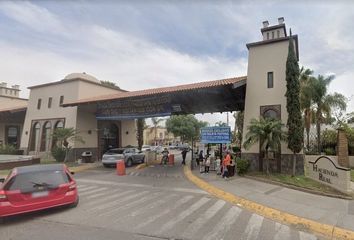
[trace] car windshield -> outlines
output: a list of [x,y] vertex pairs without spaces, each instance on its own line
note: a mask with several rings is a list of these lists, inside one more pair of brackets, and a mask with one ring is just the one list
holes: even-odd
[[105,154],[113,155],[114,154],[123,154],[124,153],[124,149],[110,149],[112,150],[108,150]]
[[19,190],[22,192],[32,192],[36,190],[40,187],[43,187],[47,189],[53,188],[57,188],[61,184],[70,182],[70,180],[67,174],[64,171],[56,170],[54,171],[46,171],[34,172],[24,173],[14,176],[6,186],[6,190]]

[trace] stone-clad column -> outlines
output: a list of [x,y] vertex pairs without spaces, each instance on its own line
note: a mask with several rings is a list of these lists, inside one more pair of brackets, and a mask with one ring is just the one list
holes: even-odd
[[346,134],[344,130],[340,129],[338,129],[337,148],[338,164],[344,167],[345,167],[349,168],[349,164],[348,149],[348,142]]

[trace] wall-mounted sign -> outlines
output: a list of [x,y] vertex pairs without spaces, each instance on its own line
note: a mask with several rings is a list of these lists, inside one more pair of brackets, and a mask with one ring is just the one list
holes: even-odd
[[96,118],[100,120],[111,120],[132,119],[153,117],[162,116],[167,116],[171,115],[171,109],[170,98],[167,96],[149,96],[136,99],[126,99],[103,102],[98,103],[97,109]]
[[309,162],[308,173],[309,177],[319,182],[330,186],[339,190],[343,192],[349,193],[351,192],[350,179],[350,169],[348,168],[342,167],[337,164],[336,160],[331,158],[327,156],[321,156],[314,160]]
[[230,127],[204,127],[206,128],[201,128],[201,142],[205,144],[210,143],[220,143],[224,144],[231,143],[231,131]]

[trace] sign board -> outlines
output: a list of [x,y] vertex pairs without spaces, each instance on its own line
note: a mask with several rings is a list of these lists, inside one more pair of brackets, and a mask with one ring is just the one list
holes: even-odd
[[350,176],[350,170],[351,169],[339,166],[334,160],[327,156],[321,156],[313,161],[309,161],[308,174],[309,177],[319,182],[330,186],[342,192],[351,193]]
[[201,142],[205,144],[210,143],[219,143],[224,144],[231,143],[231,131],[230,127],[204,127],[206,128],[201,128]]
[[149,96],[136,99],[121,99],[103,102],[98,102],[97,108],[96,119],[103,120],[118,120],[129,119],[146,118],[160,116],[167,116],[171,115],[172,109],[171,110],[170,98],[167,96]]

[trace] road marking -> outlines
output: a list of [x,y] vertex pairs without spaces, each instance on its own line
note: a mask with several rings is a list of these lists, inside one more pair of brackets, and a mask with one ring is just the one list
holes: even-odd
[[90,186],[82,188],[78,187],[79,192],[83,192],[93,189],[98,188],[98,186]]
[[[133,192],[135,192],[135,190],[126,190],[128,191],[121,192],[108,196],[104,198],[100,198],[100,199],[88,202],[83,202],[85,203],[84,204],[80,204],[79,206],[83,205],[88,206],[102,203],[103,202],[107,202],[108,200],[123,196],[129,194]],[[85,201],[86,198],[84,198],[84,201]]]
[[104,192],[100,193],[99,193],[91,195],[86,197],[86,199],[90,199],[99,197],[100,196],[111,194],[111,191],[110,193]]
[[222,200],[219,200],[205,212],[195,221],[188,226],[188,227],[184,232],[182,236],[182,238],[186,238],[188,239],[192,238],[212,217],[216,215],[216,214],[226,203],[226,202]]
[[79,193],[80,196],[83,196],[93,194],[107,190],[108,189],[104,187],[102,188],[103,187],[89,191],[87,191],[83,193]]
[[274,238],[274,240],[277,240],[290,239],[291,235],[290,234],[290,228],[287,226],[276,222],[275,225],[275,233],[276,231]]
[[185,203],[186,203],[194,197],[190,195],[187,195],[180,199],[175,202],[172,207],[165,210],[161,212],[156,212],[159,214],[153,215],[151,216],[146,219],[146,221],[139,224],[135,227],[137,229],[142,228],[147,225],[153,222],[159,218],[171,212],[171,210],[173,210],[179,207]]
[[122,209],[124,209],[125,210],[140,204],[146,201],[157,198],[161,193],[153,193],[153,194],[146,196],[145,196],[134,201],[132,201],[123,205],[110,210],[109,212],[105,212],[101,214],[98,215],[100,216],[110,216],[114,215],[114,213]]
[[158,187],[157,187],[149,185],[139,184],[124,183],[120,183],[109,181],[96,180],[86,179],[77,179],[76,181],[78,182],[89,183],[106,185],[117,186],[137,187],[143,188],[146,189],[160,190],[171,191],[183,192],[190,193],[204,194],[208,194],[207,192],[199,189],[179,188]]
[[121,203],[141,196],[149,193],[149,191],[145,191],[141,192],[121,198],[115,201],[95,207],[91,209],[88,210],[91,212],[103,210],[108,208],[113,207],[118,204],[122,204]]
[[317,237],[311,234],[300,231],[299,230],[299,234],[300,240],[316,240],[317,238]]
[[242,211],[240,208],[236,207],[232,206],[234,207],[231,207],[221,220],[219,221],[218,222],[212,231],[204,238],[202,239],[207,240],[214,240],[223,239],[225,233],[229,231],[231,226],[237,219],[239,215]]
[[[241,239],[246,239],[248,240],[253,239],[257,239],[264,219],[262,216],[256,214],[252,214],[251,218],[249,220],[245,231],[243,235],[244,237]],[[281,238],[284,239],[290,239],[288,238]]]
[[204,197],[202,198],[187,209],[183,211],[177,216],[173,218],[169,221],[160,227],[160,229],[157,234],[158,235],[164,232],[166,232],[170,230],[177,224],[200,208],[211,199],[209,198]]
[[142,207],[134,211],[129,214],[130,217],[134,217],[138,215],[140,215],[149,210],[162,205],[167,202],[171,199],[178,196],[177,194],[170,194],[161,199],[144,206],[140,206]]

